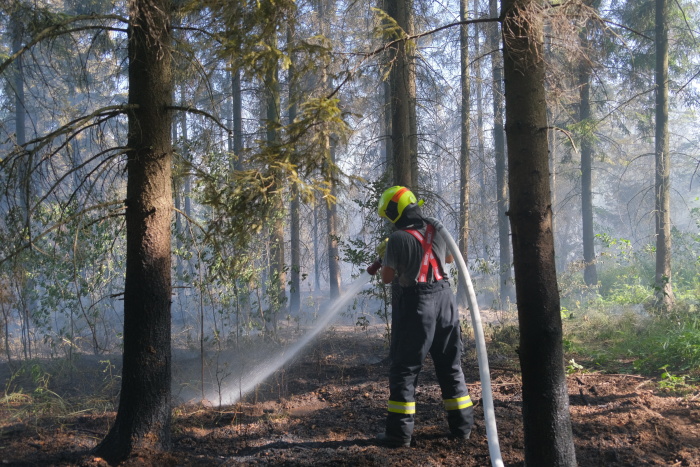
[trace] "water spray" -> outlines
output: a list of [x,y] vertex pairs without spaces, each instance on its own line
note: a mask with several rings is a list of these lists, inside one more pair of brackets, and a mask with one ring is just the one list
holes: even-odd
[[254,389],[259,384],[287,363],[296,355],[324,329],[330,324],[331,320],[337,316],[362,289],[369,281],[372,276],[363,270],[359,277],[347,287],[345,293],[327,306],[311,328],[297,341],[279,353],[258,364],[250,371],[239,376],[236,380],[223,385],[220,389],[212,390],[206,395],[204,399],[220,401],[219,405],[228,405],[235,404],[241,397]]

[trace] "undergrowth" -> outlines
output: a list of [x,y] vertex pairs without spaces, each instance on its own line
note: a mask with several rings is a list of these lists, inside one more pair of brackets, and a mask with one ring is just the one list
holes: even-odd
[[[99,361],[104,378],[95,378],[93,374],[83,374],[74,367],[73,363],[62,359],[55,360],[27,360],[14,369],[4,383],[0,397],[0,409],[6,418],[11,421],[26,422],[30,420],[48,419],[61,419],[87,412],[103,412],[114,408],[119,378],[113,371],[113,365],[107,361]],[[89,387],[89,392],[84,388]]]
[[695,305],[678,305],[673,312],[663,314],[647,310],[640,306],[620,306],[609,302],[593,301],[564,316],[564,348],[568,359],[575,360],[582,368],[576,371],[599,371],[611,373],[637,373],[648,376],[661,378],[660,386],[697,385],[700,380],[700,322]]

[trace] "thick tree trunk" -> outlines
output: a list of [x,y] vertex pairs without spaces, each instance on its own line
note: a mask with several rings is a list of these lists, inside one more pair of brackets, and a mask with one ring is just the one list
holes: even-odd
[[[492,69],[492,96],[494,119],[494,151],[496,175],[496,189],[498,224],[499,250],[499,294],[501,303],[513,302],[515,298],[514,284],[511,272],[512,254],[511,256],[509,221],[507,216],[508,202],[508,195],[506,159],[505,148],[504,117],[502,67],[502,60],[499,52],[500,42],[499,24],[495,22],[491,25],[490,37]],[[489,0],[490,17],[498,17],[498,0]]]
[[[595,260],[593,217],[592,167],[593,151],[592,136],[586,128],[581,141],[581,174],[582,222],[584,269],[584,280],[587,286],[596,286],[598,282]],[[590,89],[592,76],[590,62],[584,57],[579,67],[579,93],[580,99],[579,122],[587,122],[591,119]],[[588,32],[584,27],[580,34],[581,49],[585,51],[589,49]]]
[[534,0],[504,0],[502,4],[504,23],[504,63],[506,110],[506,132],[508,144],[509,184],[511,198],[510,209],[520,336],[520,356],[523,384],[523,412],[525,443],[525,464],[535,466],[576,466],[566,379],[563,364],[562,331],[558,285],[556,277],[549,178],[545,87],[545,64],[543,60],[543,14],[539,9],[539,2]]
[[656,0],[656,110],[655,157],[656,251],[656,267],[655,284],[657,292],[657,302],[666,309],[672,307],[675,301],[671,284],[671,229],[670,206],[670,165],[668,115],[668,48],[667,13],[668,9],[667,0]]
[[124,302],[124,341],[122,383],[119,407],[115,423],[103,441],[96,449],[96,454],[113,463],[125,459],[133,450],[141,448],[166,450],[170,447],[171,393],[170,307],[171,303],[171,224],[172,212],[171,167],[172,157],[171,134],[171,103],[172,95],[169,14],[171,7],[169,0],[132,0],[127,3],[132,26],[129,37],[129,103],[134,107],[129,116],[126,213],[127,249]]
[[[417,137],[415,107],[416,98],[414,57],[408,51],[406,41],[401,41],[392,48],[390,59],[392,63],[389,79],[391,91],[392,133],[392,153],[394,184],[406,186],[417,189],[418,178],[417,167]],[[412,34],[413,6],[412,0],[387,0],[387,12],[408,35]]]

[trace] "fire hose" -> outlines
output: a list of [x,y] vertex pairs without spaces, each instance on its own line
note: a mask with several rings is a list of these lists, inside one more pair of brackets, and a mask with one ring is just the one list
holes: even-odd
[[[445,241],[448,249],[455,259],[458,269],[458,279],[462,288],[466,293],[475,335],[477,358],[482,389],[482,399],[486,431],[490,457],[492,466],[497,467],[503,467],[503,461],[501,455],[496,423],[487,353],[480,314],[474,289],[466,263],[457,245],[449,232],[439,220],[432,218],[424,219],[434,226],[437,232]],[[370,275],[375,275],[381,266],[381,261],[377,260],[366,269]]]

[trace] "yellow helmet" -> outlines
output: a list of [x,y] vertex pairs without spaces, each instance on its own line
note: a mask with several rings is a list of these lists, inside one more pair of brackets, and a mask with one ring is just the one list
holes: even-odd
[[423,204],[422,199],[419,203],[416,197],[408,188],[401,186],[394,186],[384,191],[380,198],[378,208],[378,215],[387,219],[394,223],[396,223],[401,216],[404,210],[408,205],[416,203],[419,205]]

